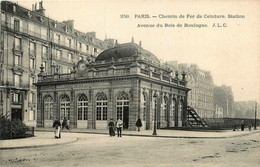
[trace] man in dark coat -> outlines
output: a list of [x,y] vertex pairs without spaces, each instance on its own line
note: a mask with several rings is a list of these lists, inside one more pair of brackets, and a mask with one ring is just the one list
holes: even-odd
[[244,120],[242,120],[241,123],[241,131],[244,131]]
[[136,122],[136,125],[138,129],[138,131],[140,131],[140,127],[142,127],[142,122],[139,116]]
[[110,137],[111,137],[115,136],[114,125],[113,119],[110,119],[110,121],[108,125],[109,129],[109,133]]
[[66,117],[64,117],[62,124],[62,131],[64,127],[68,130],[70,129],[69,126],[68,121]]

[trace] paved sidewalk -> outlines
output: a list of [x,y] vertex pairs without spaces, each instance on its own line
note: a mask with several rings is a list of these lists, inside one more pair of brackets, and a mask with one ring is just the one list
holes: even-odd
[[[98,130],[82,129],[62,130],[62,135],[61,139],[55,139],[54,134],[49,132],[53,132],[53,128],[35,128],[35,137],[25,138],[21,139],[5,140],[0,140],[0,150],[11,149],[31,148],[44,147],[50,146],[67,144],[77,142],[78,138],[70,136],[76,136],[70,133],[78,133],[95,134],[108,135],[108,130]],[[138,131],[128,131],[124,130],[122,133],[123,136],[129,136],[148,137],[152,137],[175,138],[187,138],[210,139],[221,139],[237,137],[248,135],[255,133],[259,133],[260,130],[244,131],[233,131],[231,130],[211,132],[194,131],[174,130],[157,130],[157,136],[152,135],[154,131],[150,130],[136,132]]]
[[[138,132],[137,131],[133,131],[123,130],[122,133],[123,136],[130,136],[151,137],[156,137],[175,138],[195,138],[220,139],[236,137],[247,135],[254,133],[260,132],[260,130],[256,130],[248,131],[249,130],[241,131],[224,130],[222,131],[197,131],[177,130],[164,130],[160,129],[158,130],[157,131],[157,135],[152,135],[154,131],[150,130],[146,130]],[[80,133],[97,134],[101,134],[108,135],[108,130],[103,130],[93,129],[95,130],[89,129],[73,129],[69,130],[62,130],[62,133]],[[36,128],[35,131],[45,131],[49,132],[54,130],[51,128]]]
[[77,141],[79,139],[75,137],[70,137],[70,135],[69,134],[65,134],[61,136],[61,139],[58,139],[54,138],[54,133],[39,132],[35,132],[35,136],[33,137],[17,139],[7,140],[0,140],[0,150],[11,149],[18,149],[29,148],[44,147],[58,145],[73,143]]

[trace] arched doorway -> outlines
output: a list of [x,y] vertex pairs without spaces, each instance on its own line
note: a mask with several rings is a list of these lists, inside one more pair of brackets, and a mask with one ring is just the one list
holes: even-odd
[[49,95],[47,95],[44,99],[44,127],[52,127],[53,119],[54,121],[53,110],[53,101],[54,101],[52,97]]
[[62,121],[64,117],[67,117],[68,120],[70,120],[70,99],[68,95],[65,94],[61,96],[60,103],[60,118]]
[[124,129],[128,129],[129,125],[129,98],[127,93],[123,92],[121,92],[117,97],[116,105],[117,109],[117,120],[120,119],[123,121],[123,127]]
[[88,99],[86,95],[84,94],[80,94],[80,95],[77,100],[77,128],[87,128],[88,120]]

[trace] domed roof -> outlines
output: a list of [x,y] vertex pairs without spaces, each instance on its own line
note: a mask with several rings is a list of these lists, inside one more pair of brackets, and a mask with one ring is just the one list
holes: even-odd
[[156,62],[160,63],[159,62],[158,58],[153,54],[150,52],[144,49],[140,46],[134,43],[126,43],[124,44],[120,44],[116,46],[113,48],[108,49],[99,54],[97,58],[96,57],[96,61],[101,61],[115,59],[125,58],[129,57],[133,57],[133,56],[137,55],[137,51],[139,57],[140,55],[149,60]]

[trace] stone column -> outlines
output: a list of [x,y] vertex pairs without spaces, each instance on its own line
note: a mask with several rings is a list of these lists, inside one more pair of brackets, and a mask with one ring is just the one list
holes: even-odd
[[95,107],[94,102],[95,100],[93,98],[93,91],[91,87],[90,87],[88,91],[88,98],[89,96],[88,101],[88,127],[87,125],[88,129],[94,129],[94,120],[95,122],[94,117],[95,119],[94,114],[94,105]]
[[38,85],[37,92],[37,127],[44,127],[43,121],[44,121],[44,114],[43,107],[44,109],[43,105],[43,101],[42,96],[40,91],[40,87]]
[[127,129],[131,130],[135,130],[136,129],[135,125],[138,112],[138,107],[139,109],[138,104],[139,104],[138,97],[139,96],[138,91],[138,82],[140,82],[136,79],[134,79],[130,82],[132,82],[131,87],[131,89],[129,93],[130,94],[129,111],[129,128]]
[[183,105],[183,111],[182,122],[182,126],[187,126],[187,92],[185,98],[184,96]]
[[76,127],[76,118],[78,117],[75,117],[75,110],[76,112],[75,107],[75,100],[76,102],[75,97],[75,92],[72,87],[70,93],[71,94],[70,103],[70,125],[71,123],[72,127]]

